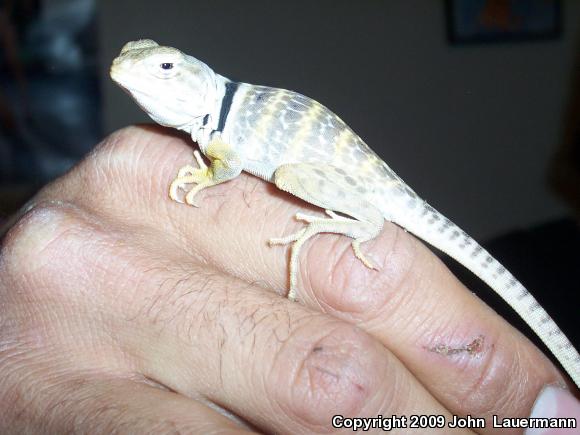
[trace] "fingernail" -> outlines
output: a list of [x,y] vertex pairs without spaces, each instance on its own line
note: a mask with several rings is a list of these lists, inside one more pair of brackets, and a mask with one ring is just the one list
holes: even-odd
[[[547,386],[540,392],[532,409],[530,419],[548,419],[546,423],[555,422],[571,422],[567,419],[574,419],[576,424],[572,427],[576,429],[553,428],[541,427],[530,427],[525,431],[525,435],[549,435],[575,433],[574,431],[578,429],[578,424],[580,421],[580,402],[565,389],[554,386]],[[544,422],[547,420],[536,420],[539,422]]]

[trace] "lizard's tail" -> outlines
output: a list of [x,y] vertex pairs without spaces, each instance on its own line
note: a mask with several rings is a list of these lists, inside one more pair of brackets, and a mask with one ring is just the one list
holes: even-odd
[[580,388],[580,356],[569,340],[543,308],[539,304],[533,296],[514,276],[473,239],[448,219],[432,207],[419,200],[415,209],[400,216],[391,216],[392,221],[448,255],[463,265],[487,284],[497,293],[518,313],[550,350],[573,380]]

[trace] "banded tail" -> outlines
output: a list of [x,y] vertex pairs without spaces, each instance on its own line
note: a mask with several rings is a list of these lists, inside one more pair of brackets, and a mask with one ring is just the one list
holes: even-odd
[[545,344],[570,376],[576,385],[580,387],[580,355],[569,340],[549,315],[540,305],[533,296],[513,275],[472,238],[456,225],[428,204],[418,201],[421,206],[409,213],[391,217],[392,221],[406,229],[413,234],[448,255],[471,271],[489,286],[515,310]]

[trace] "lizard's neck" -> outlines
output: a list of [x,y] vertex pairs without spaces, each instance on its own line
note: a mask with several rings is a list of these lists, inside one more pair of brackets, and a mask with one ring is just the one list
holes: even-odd
[[211,89],[211,93],[207,99],[207,103],[208,113],[198,119],[191,125],[191,136],[200,146],[202,150],[206,147],[212,132],[218,130],[220,123],[220,115],[222,115],[222,106],[227,93],[228,83],[233,83],[225,77],[218,74],[214,74],[214,85]]

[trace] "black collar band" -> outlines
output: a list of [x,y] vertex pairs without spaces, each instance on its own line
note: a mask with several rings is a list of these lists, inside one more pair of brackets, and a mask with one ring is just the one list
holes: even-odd
[[221,108],[219,117],[218,126],[216,131],[222,132],[225,126],[225,123],[231,107],[234,95],[239,86],[239,82],[228,82],[225,86],[225,91],[224,96],[221,103]]

